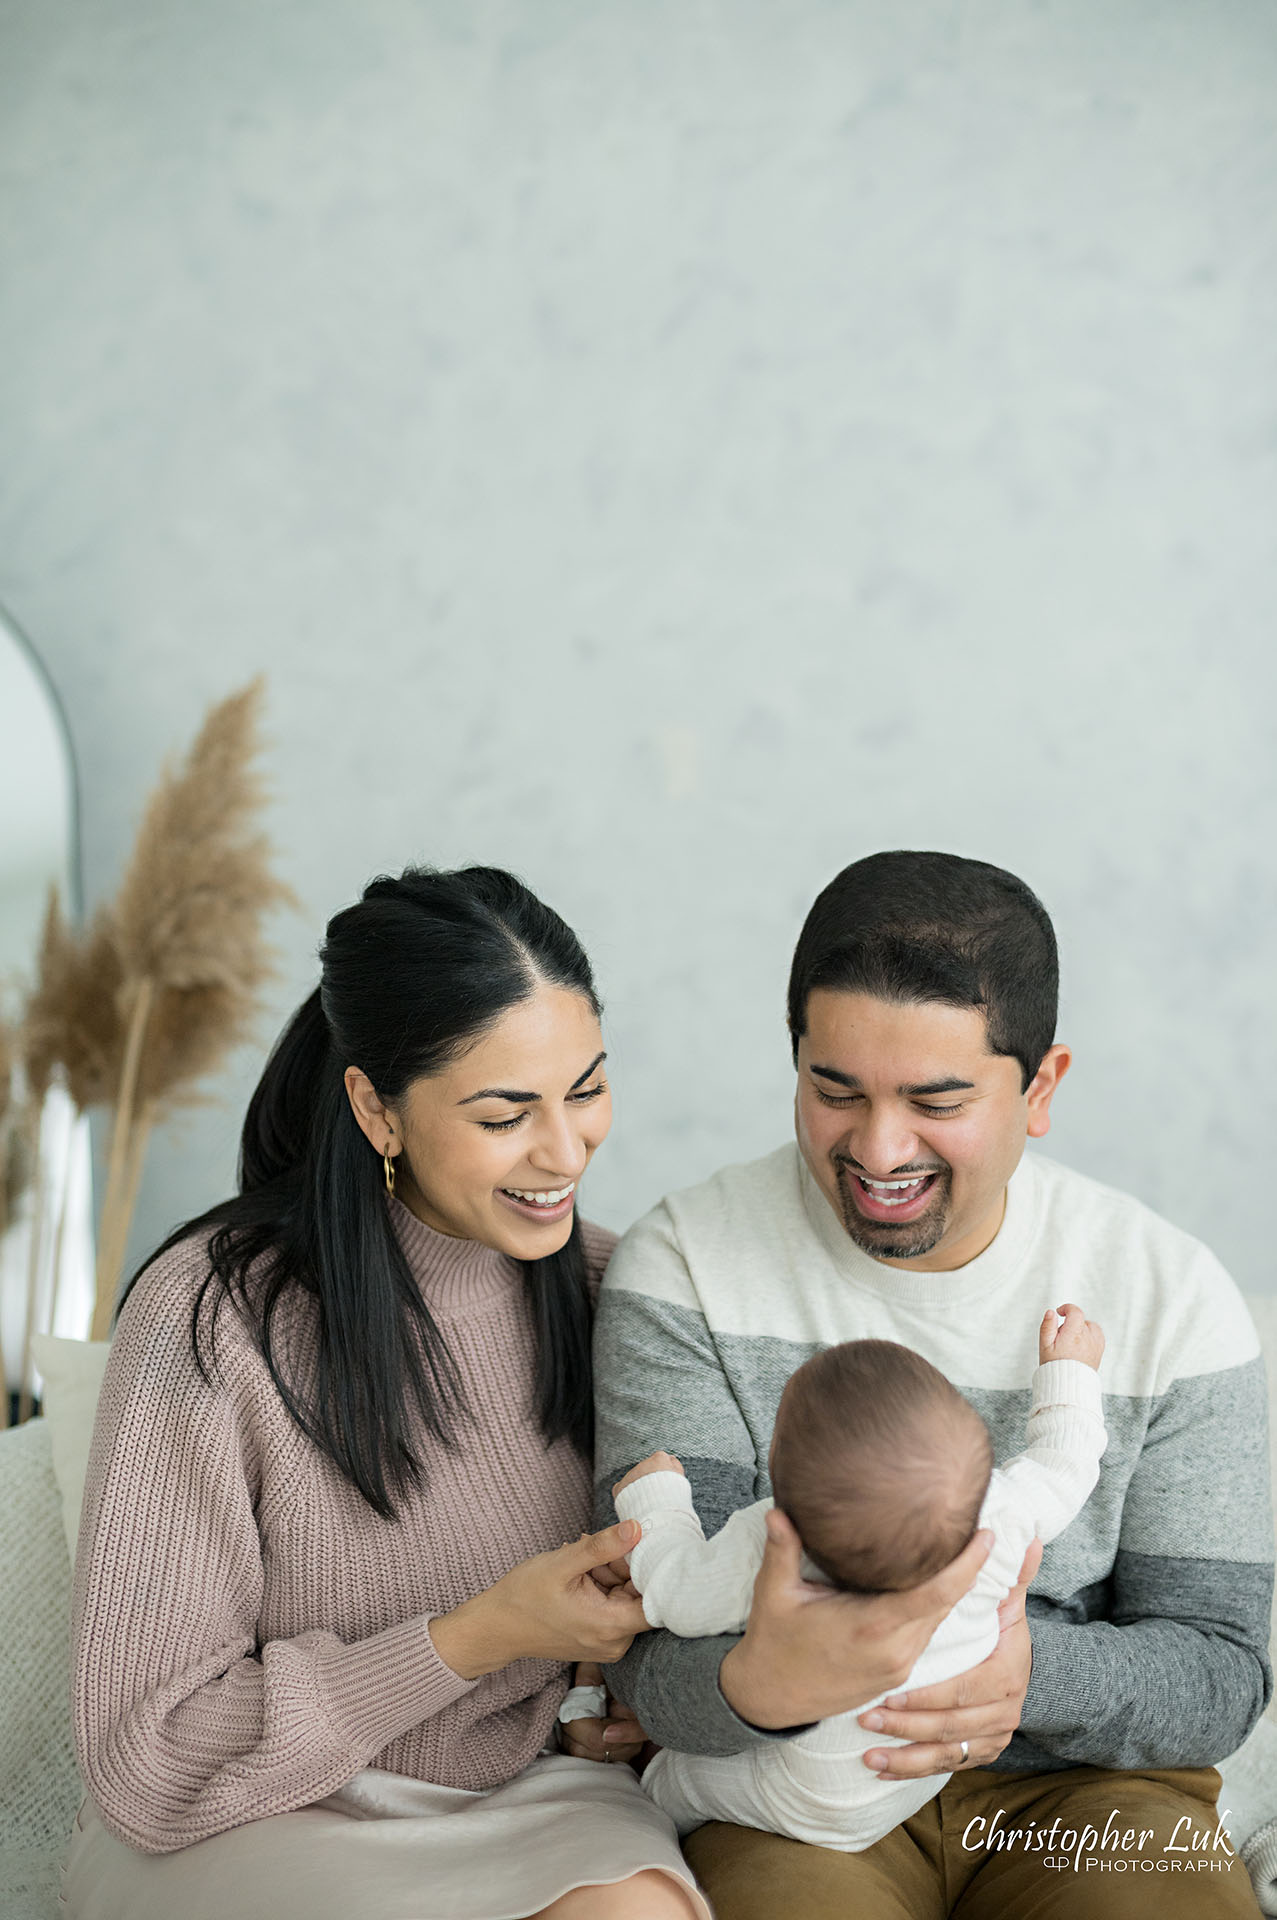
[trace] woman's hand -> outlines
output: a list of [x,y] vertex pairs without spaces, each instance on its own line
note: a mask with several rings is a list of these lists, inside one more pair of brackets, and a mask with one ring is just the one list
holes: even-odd
[[[609,1694],[609,1713],[605,1718],[574,1719],[561,1727],[561,1743],[563,1750],[572,1756],[605,1763],[627,1763],[637,1758],[648,1739],[632,1710],[613,1700]],[[579,1663],[573,1683],[578,1686],[603,1685],[603,1677],[599,1667],[592,1663]]]
[[461,1677],[472,1680],[523,1658],[611,1663],[624,1655],[635,1633],[647,1630],[640,1600],[621,1586],[604,1587],[592,1577],[593,1571],[621,1559],[642,1537],[639,1524],[627,1521],[519,1563],[492,1586],[430,1623],[429,1632],[441,1659]]
[[982,1529],[955,1560],[925,1584],[905,1592],[861,1597],[801,1579],[799,1536],[784,1514],[775,1509],[767,1515],[767,1543],[744,1636],[725,1656],[720,1669],[720,1687],[738,1715],[759,1727],[774,1729],[809,1723],[854,1709],[866,1700],[900,1686],[942,1618],[972,1585],[994,1541],[991,1532]]
[[1032,1667],[1032,1647],[1025,1611],[1025,1594],[1041,1563],[1042,1544],[1034,1540],[1025,1556],[1018,1582],[999,1607],[1000,1643],[984,1662],[953,1679],[891,1699],[857,1718],[870,1731],[888,1733],[912,1743],[908,1746],[871,1749],[863,1761],[883,1778],[912,1778],[987,1765],[1005,1748],[1019,1724]]

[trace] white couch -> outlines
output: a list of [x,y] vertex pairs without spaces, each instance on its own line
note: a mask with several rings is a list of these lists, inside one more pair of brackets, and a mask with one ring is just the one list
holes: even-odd
[[[0,1435],[0,1915],[5,1920],[56,1920],[60,1863],[81,1794],[72,1745],[69,1697],[70,1550],[79,1510],[93,1413],[105,1350],[82,1343],[43,1340],[38,1350],[47,1416]],[[1277,1916],[1277,1706],[1274,1702],[1240,1752],[1221,1765],[1228,1828],[1252,1875],[1263,1912]],[[1277,1305],[1276,1297],[1251,1301],[1268,1359],[1274,1462],[1277,1456]]]

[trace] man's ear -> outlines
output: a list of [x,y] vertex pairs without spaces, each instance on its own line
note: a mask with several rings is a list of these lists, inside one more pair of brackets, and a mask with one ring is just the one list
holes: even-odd
[[378,1154],[385,1154],[390,1140],[399,1132],[396,1116],[384,1105],[366,1074],[357,1067],[351,1066],[345,1070],[344,1081],[346,1092],[354,1115],[361,1129]]
[[1041,1138],[1049,1132],[1051,1102],[1061,1080],[1070,1067],[1072,1059],[1071,1050],[1065,1045],[1056,1042],[1047,1051],[1032,1082],[1027,1090],[1028,1116],[1026,1129],[1028,1137]]

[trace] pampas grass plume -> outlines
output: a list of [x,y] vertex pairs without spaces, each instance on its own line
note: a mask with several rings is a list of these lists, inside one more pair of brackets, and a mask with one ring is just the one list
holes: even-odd
[[110,910],[100,908],[82,934],[67,925],[56,887],[51,889],[43,929],[34,987],[23,1016],[20,1042],[28,1088],[34,1101],[41,1102],[59,1068],[77,1110],[113,1104],[118,1090],[125,1031],[119,1000],[123,972]]
[[258,1006],[259,987],[273,974],[272,957],[261,928],[267,911],[295,897],[272,873],[269,843],[256,826],[265,788],[255,767],[262,686],[260,678],[210,711],[181,768],[166,770],[146,810],[114,907],[115,938],[122,971],[117,1003],[126,1020],[133,1020],[143,992],[150,999],[145,1047],[139,1061],[135,1097],[155,1118],[192,1098],[194,1083],[210,1071],[228,1050],[248,1037]]
[[251,1033],[262,985],[274,971],[262,924],[269,909],[295,898],[272,871],[270,845],[257,824],[265,789],[256,765],[263,684],[260,678],[211,709],[182,764],[165,770],[147,805],[116,900],[98,911],[82,935],[68,927],[56,894],[51,897],[42,935],[37,981],[23,1019],[21,1045],[26,1081],[37,1102],[60,1074],[78,1110],[105,1105],[113,1110],[109,1163],[99,1226],[94,1338],[106,1335],[150,1132],[170,1111],[199,1099],[198,1084]]
[[147,1139],[158,1118],[194,1097],[195,1083],[250,1032],[261,984],[273,973],[272,956],[264,942],[261,923],[268,908],[295,898],[271,871],[269,843],[255,825],[265,791],[254,765],[263,682],[259,679],[210,710],[182,766],[165,772],[149,802],[111,916],[120,973],[115,1001],[125,1029],[99,1238],[94,1337],[106,1334],[140,1182]]
[[257,721],[263,683],[259,679],[211,710],[180,769],[167,769],[149,802],[114,906],[117,938],[126,980],[153,979],[158,988],[184,989],[220,985],[233,992],[253,992],[267,972],[259,930],[262,911],[289,896],[270,872],[268,842],[255,828],[255,816],[264,798],[263,782],[251,763],[257,750]]
[[17,1032],[13,1024],[0,1013],[0,1239],[4,1235],[15,1214],[30,1177],[30,1159],[27,1142],[27,1127],[24,1106],[17,1089],[16,1078],[20,1052]]

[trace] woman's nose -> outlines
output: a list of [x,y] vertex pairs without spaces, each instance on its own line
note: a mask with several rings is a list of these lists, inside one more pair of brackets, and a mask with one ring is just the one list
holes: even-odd
[[584,1138],[580,1116],[563,1111],[546,1111],[539,1115],[536,1137],[528,1157],[531,1164],[541,1171],[574,1179],[583,1171],[589,1157],[589,1149]]

